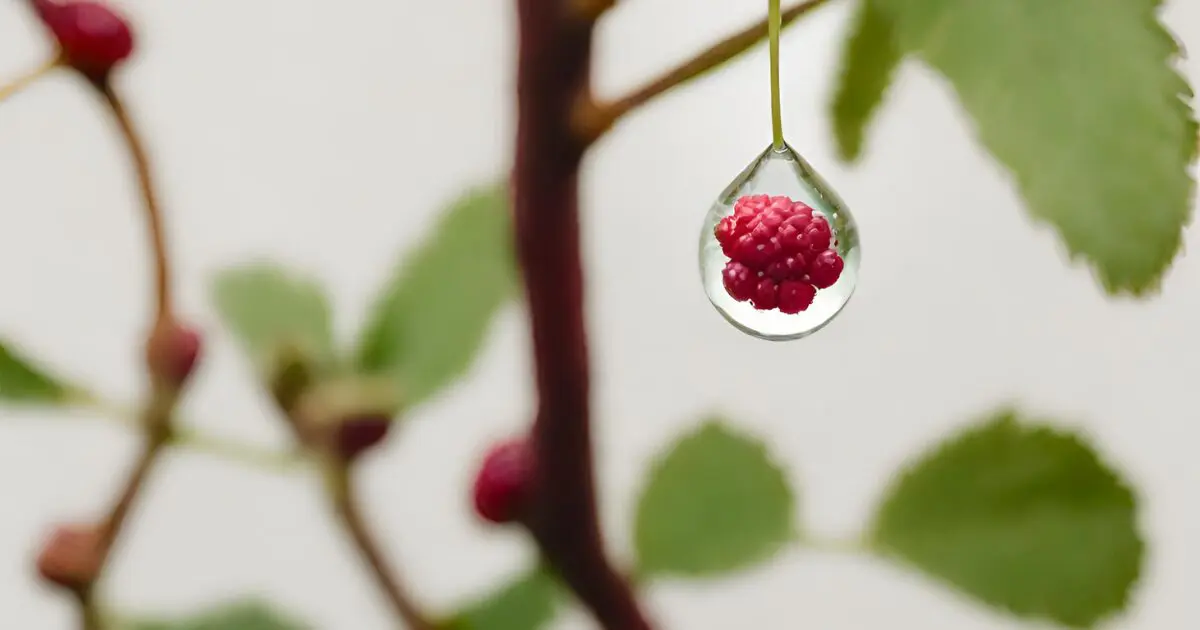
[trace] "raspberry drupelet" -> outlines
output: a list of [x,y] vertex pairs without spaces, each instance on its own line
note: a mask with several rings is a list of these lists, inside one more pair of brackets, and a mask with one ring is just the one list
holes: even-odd
[[761,194],[743,196],[736,201],[733,214],[723,218],[713,230],[723,253],[730,259],[723,272],[723,282],[727,293],[738,302],[748,302],[758,310],[776,310],[789,315],[807,310],[820,290],[833,286],[841,276],[845,263],[836,250],[831,228],[827,220],[806,204],[786,197]]

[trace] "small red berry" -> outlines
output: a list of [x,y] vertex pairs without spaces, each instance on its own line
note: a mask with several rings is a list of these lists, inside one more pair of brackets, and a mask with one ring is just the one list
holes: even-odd
[[766,275],[778,282],[790,279],[799,279],[807,272],[807,268],[804,258],[799,254],[795,254],[776,259],[766,268]]
[[810,251],[817,252],[825,250],[830,246],[832,235],[829,225],[823,217],[819,216],[814,216],[811,222],[803,232],[804,238]]
[[38,554],[36,564],[40,576],[49,583],[71,590],[83,588],[93,583],[98,575],[103,555],[103,533],[101,528],[92,524],[67,524],[56,526]]
[[760,195],[749,195],[739,198],[735,203],[734,212],[735,216],[752,216],[756,215],[769,205],[770,199],[769,195],[762,194]]
[[202,345],[201,337],[196,330],[174,321],[167,321],[156,327],[149,338],[146,350],[147,367],[153,377],[170,386],[178,388],[186,382],[194,370],[200,356]]
[[95,0],[71,0],[60,2],[49,0],[35,0],[35,8],[39,16],[58,42],[67,63],[92,79],[102,79],[116,66],[132,54],[135,43],[131,27],[125,18],[105,3]]
[[816,288],[805,282],[790,280],[780,284],[778,294],[778,307],[781,312],[787,314],[795,314],[806,310],[814,300],[816,293]]
[[809,265],[808,272],[810,280],[817,288],[822,289],[828,288],[837,282],[844,268],[844,261],[835,250],[828,249],[817,254]]
[[352,461],[367,451],[383,442],[387,436],[392,425],[392,417],[385,414],[366,414],[348,418],[338,423],[333,438],[337,455],[346,461]]
[[534,455],[530,444],[524,438],[501,443],[493,447],[487,454],[477,474],[473,490],[474,506],[478,515],[491,523],[507,523],[516,520],[524,509],[533,480],[534,468]]
[[735,225],[736,221],[734,216],[730,215],[722,218],[714,228],[714,234],[723,251],[727,254],[732,249],[732,245],[735,239]]
[[739,302],[748,300],[753,296],[757,282],[756,276],[749,268],[742,264],[731,260],[723,269],[723,281],[725,289],[730,296]]
[[760,278],[755,288],[755,292],[752,298],[752,304],[758,310],[769,310],[774,309],[777,305],[777,283],[768,277]]

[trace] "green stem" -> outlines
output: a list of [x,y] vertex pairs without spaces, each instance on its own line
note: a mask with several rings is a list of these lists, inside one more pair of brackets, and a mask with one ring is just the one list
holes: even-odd
[[[168,445],[200,452],[264,470],[284,473],[301,469],[312,462],[299,451],[288,451],[264,447],[200,431],[190,427],[187,422],[178,422],[174,428]],[[91,410],[106,419],[136,430],[140,426],[135,411],[128,406],[108,400],[87,392],[77,391],[71,397],[71,405],[78,408]]]
[[784,140],[782,126],[780,76],[779,70],[780,60],[779,44],[781,24],[780,0],[768,0],[769,7],[768,20],[768,34],[770,61],[771,100],[772,116],[773,145],[776,150],[781,150],[784,146]]

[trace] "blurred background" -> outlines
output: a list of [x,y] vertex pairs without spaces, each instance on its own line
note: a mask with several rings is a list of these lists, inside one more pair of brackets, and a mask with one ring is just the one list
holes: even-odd
[[[1130,612],[1110,627],[1140,630],[1196,627],[1200,518],[1196,375],[1200,373],[1200,260],[1181,256],[1156,299],[1143,303],[1105,298],[1084,267],[1068,266],[1054,234],[1030,223],[1004,172],[980,149],[947,84],[921,67],[904,66],[856,167],[836,162],[826,111],[851,4],[843,0],[823,9],[783,35],[785,134],[842,194],[860,222],[865,256],[857,295],[835,323],[810,340],[772,345],[737,333],[708,304],[697,277],[698,227],[714,196],[770,142],[766,47],[637,113],[597,147],[587,163],[585,233],[603,517],[614,553],[627,558],[631,509],[648,459],[707,411],[720,410],[768,440],[801,489],[803,519],[819,535],[855,535],[896,466],[948,432],[1007,402],[1086,433],[1139,490],[1150,557]],[[266,444],[286,444],[287,434],[208,301],[208,281],[223,265],[268,256],[316,274],[336,299],[338,328],[349,336],[394,263],[464,187],[503,175],[512,145],[515,24],[511,1],[127,0],[119,3],[140,26],[143,48],[118,81],[147,134],[162,186],[185,312],[207,330],[211,345],[184,409],[206,429]],[[150,274],[132,174],[106,114],[70,75],[58,75],[0,107],[0,333],[69,375],[128,400],[140,391],[138,343],[148,319]],[[193,453],[172,453],[139,507],[104,590],[123,608],[169,612],[246,594],[261,594],[322,630],[375,630],[393,627],[382,601],[324,507],[315,478],[255,471]],[[485,352],[460,387],[420,409],[364,469],[370,516],[414,590],[432,609],[445,610],[523,567],[528,551],[520,534],[482,528],[471,514],[467,491],[476,461],[490,442],[525,425],[532,409],[527,330],[521,309],[511,307],[493,329]],[[665,627],[693,630],[766,627],[1003,629],[1031,627],[960,599],[934,583],[868,559],[796,551],[733,581],[656,586],[648,600]],[[93,514],[106,504],[137,445],[134,436],[94,417],[7,411],[0,418],[0,629],[69,628],[74,610],[34,579],[31,556],[50,522]],[[603,95],[619,94],[766,12],[761,0],[627,0],[600,28],[596,77]],[[19,2],[0,4],[0,77],[16,76],[48,54],[43,34]],[[1186,46],[1200,49],[1200,5],[1174,0],[1164,16]],[[561,629],[591,627],[577,614],[559,620]],[[1192,84],[1200,83],[1200,64],[1184,61]]]

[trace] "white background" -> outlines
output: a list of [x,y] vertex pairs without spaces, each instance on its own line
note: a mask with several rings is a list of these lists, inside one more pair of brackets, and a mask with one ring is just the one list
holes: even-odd
[[[906,457],[976,416],[1009,401],[1087,432],[1140,489],[1151,558],[1130,612],[1111,627],[1165,630],[1200,626],[1195,600],[1200,540],[1196,321],[1200,321],[1200,263],[1182,257],[1166,280],[1163,296],[1145,303],[1105,299],[1083,267],[1068,267],[1053,233],[1028,221],[1005,173],[980,150],[946,83],[918,66],[906,65],[869,140],[867,159],[852,169],[835,161],[825,109],[849,7],[841,1],[784,36],[786,133],[857,211],[866,252],[858,295],[836,323],[809,341],[773,345],[737,334],[708,305],[696,276],[696,230],[713,197],[769,140],[765,50],[634,115],[598,147],[587,164],[586,250],[604,515],[613,550],[628,558],[630,509],[647,459],[709,409],[727,409],[742,427],[766,435],[802,491],[804,521],[820,535],[853,535],[864,522],[889,475]],[[514,37],[512,1],[130,0],[123,2],[142,29],[142,53],[119,79],[147,132],[165,196],[185,311],[211,332],[208,356],[186,408],[206,429],[282,446],[286,436],[206,300],[206,280],[224,264],[266,254],[311,271],[332,287],[340,331],[348,340],[392,262],[424,232],[439,205],[465,186],[500,174],[511,150]],[[139,392],[136,345],[148,318],[149,272],[131,171],[105,115],[75,80],[57,76],[0,108],[0,332],[77,378],[126,399]],[[125,608],[174,610],[245,593],[262,593],[324,630],[374,630],[392,627],[379,597],[323,508],[312,479],[260,473],[181,452],[156,474],[104,589]],[[479,527],[470,515],[467,492],[475,460],[490,441],[523,425],[531,410],[527,335],[519,310],[510,309],[493,330],[483,355],[461,387],[426,407],[366,470],[371,516],[421,600],[439,611],[520,567],[526,558],[520,535]],[[648,600],[665,627],[690,630],[769,627],[1001,629],[1027,627],[965,601],[920,578],[866,559],[796,552],[726,584],[656,586]],[[0,629],[55,630],[74,624],[70,607],[31,579],[30,560],[42,531],[54,520],[91,515],[107,502],[137,442],[108,423],[6,411],[0,426]],[[629,0],[600,29],[597,74],[602,93],[616,95],[762,13],[758,0]],[[0,76],[15,76],[46,54],[40,33],[18,2],[0,5]],[[1200,49],[1200,8],[1175,0],[1165,16],[1184,41]],[[560,627],[590,627],[577,616]]]

